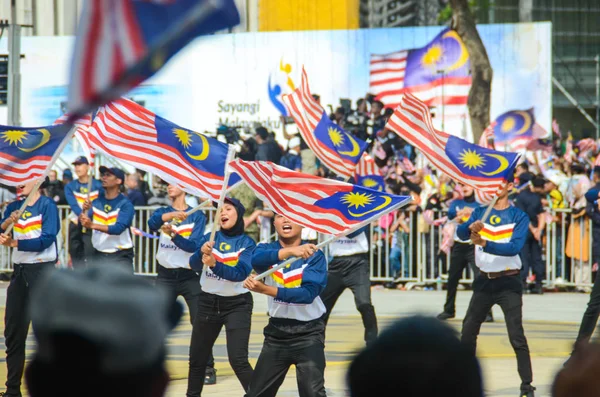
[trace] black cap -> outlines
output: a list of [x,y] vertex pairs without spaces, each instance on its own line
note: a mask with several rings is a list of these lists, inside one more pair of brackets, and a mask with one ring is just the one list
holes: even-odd
[[593,171],[594,175],[600,175],[600,166],[594,166]]
[[101,166],[100,165],[99,170],[101,174],[108,173],[113,175],[119,179],[121,179],[122,183],[126,182],[125,181],[125,175],[124,171],[118,168],[114,167],[108,168],[110,167]]
[[89,166],[89,162],[88,159],[84,156],[79,156],[71,163],[74,165],[84,164],[88,164]]

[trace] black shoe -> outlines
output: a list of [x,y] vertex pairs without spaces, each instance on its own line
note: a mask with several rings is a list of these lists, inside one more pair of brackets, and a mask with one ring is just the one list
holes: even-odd
[[487,314],[485,321],[486,323],[490,323],[494,322],[494,320],[492,312],[491,312]]
[[217,382],[216,371],[217,373],[216,369],[212,368],[207,368],[205,374],[205,380],[204,385],[215,385]]
[[519,397],[535,397],[534,390],[535,392],[536,388],[531,386],[530,385],[529,389],[521,390]]
[[543,289],[541,285],[537,285],[531,290],[531,294],[538,294],[542,295],[543,293]]
[[437,319],[442,320],[446,320],[455,318],[455,314],[451,313],[443,312],[437,315]]

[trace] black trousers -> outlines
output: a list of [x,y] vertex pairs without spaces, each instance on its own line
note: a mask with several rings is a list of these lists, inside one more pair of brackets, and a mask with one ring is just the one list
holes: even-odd
[[600,277],[596,276],[595,280],[587,307],[582,319],[576,342],[588,342],[593,334],[600,314]]
[[[190,269],[181,268],[175,269],[170,269],[159,265],[157,271],[156,284],[164,286],[171,294],[173,301],[175,301],[179,295],[185,299],[188,308],[192,326],[198,310],[198,301],[201,290],[200,283],[200,277],[197,273]],[[214,357],[212,352],[207,363],[207,368],[214,368]]]
[[525,283],[531,269],[536,277],[536,285],[541,285],[541,284],[545,277],[545,265],[542,259],[542,251],[541,242],[535,239],[530,231],[528,232],[526,240],[520,255],[522,261],[521,278]]
[[28,308],[31,290],[35,287],[41,274],[47,270],[53,269],[56,261],[36,264],[14,264],[14,270],[7,291],[5,318],[5,327],[4,332],[6,348],[7,377],[6,384],[6,396],[21,396],[20,388],[22,375],[24,370],[25,358],[26,340],[30,323],[30,319],[28,313]]
[[275,397],[291,365],[296,365],[297,383],[300,397],[326,397],[324,382],[325,358],[324,352],[325,326],[323,319],[318,319],[307,322],[286,319],[270,318],[269,323],[264,331],[265,339],[246,397]]
[[223,326],[226,328],[226,339],[229,362],[243,388],[247,390],[253,374],[253,370],[248,360],[248,348],[251,326],[251,318],[253,306],[253,299],[250,293],[229,297],[224,297],[212,294],[201,292],[198,301],[198,311],[194,322],[191,340],[187,397],[197,397],[201,395],[204,383],[207,364],[215,342]]
[[326,313],[324,317],[325,325],[327,322],[332,310],[340,295],[348,288],[353,292],[356,308],[360,312],[365,330],[364,339],[368,343],[376,339],[378,332],[377,320],[374,308],[371,301],[370,280],[370,270],[368,258],[364,255],[351,255],[353,256],[336,257],[329,263],[327,284],[325,289],[321,294],[321,298],[326,308]]
[[96,250],[94,252],[92,260],[88,261],[88,265],[97,266],[119,266],[133,273],[133,268],[134,252],[133,248],[121,250],[113,253],[106,253]]
[[69,222],[69,253],[71,257],[73,268],[80,268],[85,267],[94,254],[94,249],[91,240],[91,230],[87,229],[85,234],[80,224],[74,224],[73,222]]
[[532,380],[532,370],[529,350],[522,323],[522,294],[523,286],[519,275],[501,277],[494,279],[489,279],[479,274],[473,284],[473,294],[463,324],[461,340],[467,347],[471,348],[474,355],[476,350],[476,342],[482,324],[493,305],[498,304],[501,308],[504,314],[510,342],[516,354],[519,375],[521,379],[521,390],[529,391]]
[[479,275],[479,271],[475,264],[474,246],[470,244],[455,242],[451,249],[450,260],[449,275],[447,285],[447,292],[446,301],[444,307],[444,313],[455,315],[455,304],[458,285],[460,279],[465,268],[470,265],[474,273],[474,279]]

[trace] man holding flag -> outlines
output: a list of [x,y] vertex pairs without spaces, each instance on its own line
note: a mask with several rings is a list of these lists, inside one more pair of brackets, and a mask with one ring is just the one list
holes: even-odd
[[[265,329],[265,341],[246,397],[260,397],[275,396],[290,366],[296,365],[300,397],[325,396],[323,372],[325,367],[324,346],[324,335],[325,325],[323,319],[326,310],[320,296],[327,282],[327,268],[325,258],[320,248],[348,234],[359,231],[376,219],[410,202],[410,197],[393,195],[346,183],[295,172],[268,162],[248,162],[237,159],[230,164],[233,169],[276,214],[275,225],[279,238],[278,242],[257,245],[251,262],[255,269],[265,273],[249,277],[244,284],[246,288],[269,296],[269,323]],[[308,227],[318,232],[335,236],[316,246],[302,241],[302,227]],[[258,280],[268,276],[264,284]]]
[[493,305],[498,304],[504,313],[510,342],[516,354],[519,374],[521,381],[521,397],[533,397],[535,389],[531,384],[533,379],[530,354],[522,323],[523,287],[520,277],[521,261],[519,254],[525,243],[529,226],[529,220],[525,212],[509,204],[508,195],[514,186],[512,177],[508,177],[506,185],[501,191],[489,215],[484,207],[475,209],[468,220],[457,228],[457,236],[464,241],[470,239],[475,246],[475,262],[480,271],[473,284],[473,294],[463,323],[462,340],[475,354],[477,337],[481,326]]
[[[91,230],[83,228],[78,222],[78,218],[81,214],[84,202],[89,199],[92,202],[104,193],[101,182],[91,176],[89,172],[90,166],[87,157],[83,156],[78,156],[73,163],[77,178],[65,186],[65,196],[72,212],[69,217],[69,253],[71,257],[73,268],[86,267],[86,262],[93,254],[93,247],[91,241]],[[91,180],[91,191],[87,191]]]

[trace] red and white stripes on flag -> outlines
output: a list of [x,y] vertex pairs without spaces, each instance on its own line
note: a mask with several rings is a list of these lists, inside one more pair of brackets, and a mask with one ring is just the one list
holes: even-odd
[[394,106],[394,104],[388,104],[388,99],[395,96],[397,92],[401,92],[404,88],[404,80],[408,51],[400,51],[384,55],[371,54],[370,65],[370,84],[369,91],[385,104],[389,106]]
[[587,138],[580,140],[577,144],[578,149],[579,147],[579,156],[583,156],[589,152],[595,152],[597,149],[597,145],[595,141],[591,138]]
[[169,183],[177,185],[190,194],[206,196],[214,201],[218,201],[221,193],[224,177],[204,172],[189,164],[177,149],[164,144],[158,143],[154,113],[132,101],[122,98],[116,101],[108,103],[99,109],[89,130],[89,139],[94,148],[145,171],[153,173]]
[[441,77],[428,83],[406,87],[405,82],[407,59],[409,51],[405,50],[387,54],[371,54],[370,63],[370,83],[369,92],[376,95],[376,99],[384,103],[385,107],[394,108],[400,104],[402,96],[407,93],[415,95],[430,107],[438,106],[445,104],[445,114],[457,117],[464,114],[472,81],[470,77]]
[[455,181],[468,185],[484,193],[494,195],[503,184],[503,177],[491,178],[472,177],[464,174],[452,161],[445,152],[445,147],[450,135],[444,132],[435,130],[432,124],[431,116],[427,105],[412,95],[407,93],[385,127],[392,130],[408,143],[417,148],[428,158],[434,167],[446,174]]
[[[91,114],[89,114],[76,119],[73,124],[77,129],[74,135],[81,147],[85,155],[89,162],[91,167],[93,168],[95,161],[96,150],[92,147],[89,139],[88,130],[92,123],[92,118]],[[61,116],[53,123],[55,125],[64,123],[69,119],[69,115],[70,114],[66,113]]]
[[332,150],[315,138],[314,132],[322,117],[328,117],[325,113],[323,107],[312,97],[309,86],[307,74],[304,68],[302,70],[301,86],[292,93],[283,96],[282,98],[290,114],[294,119],[304,140],[320,161],[327,167],[339,175],[348,178],[353,175],[356,167],[356,163],[342,157],[336,152]]
[[481,136],[479,142],[479,146],[490,149],[494,149],[492,143],[491,145],[490,140],[493,140],[494,136],[494,129],[497,123],[498,122],[494,121],[487,127],[486,127]]
[[367,153],[363,153],[363,155],[359,161],[356,168],[356,175],[358,176],[379,175],[381,174],[379,169],[375,163],[374,159]]
[[552,130],[555,135],[560,138],[561,136],[560,128],[558,123],[556,119],[553,119],[552,122]]

